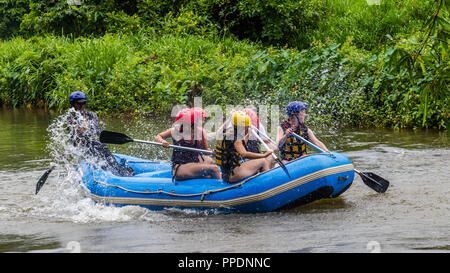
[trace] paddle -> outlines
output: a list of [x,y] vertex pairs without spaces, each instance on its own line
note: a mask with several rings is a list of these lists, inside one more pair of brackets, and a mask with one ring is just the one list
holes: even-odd
[[257,128],[253,125],[251,125],[253,129],[257,131],[259,134],[260,135],[262,136],[271,142],[273,145],[278,146],[276,143],[277,142],[275,142],[266,135],[263,133]]
[[53,166],[49,169],[41,176],[36,185],[36,189],[35,194],[37,195],[40,190],[48,178],[49,175],[53,170],[56,166]]
[[[163,146],[162,143],[156,142],[148,141],[133,139],[122,133],[114,132],[105,130],[101,132],[100,137],[100,142],[104,143],[115,144],[123,144],[131,142],[150,144],[159,146]],[[213,151],[204,150],[200,149],[175,145],[169,145],[170,148],[191,151],[206,154],[212,155]]]
[[359,170],[355,169],[354,169],[356,173],[358,173],[362,179],[365,184],[374,190],[379,193],[384,193],[387,189],[389,186],[389,181],[388,181],[381,177],[371,172],[360,172]]
[[332,153],[328,151],[329,152],[327,152],[310,142],[305,139],[294,132],[290,133],[292,134],[297,138],[301,140],[309,145],[321,153],[330,154],[328,155],[333,155]]
[[[271,154],[276,162],[280,165],[288,176],[290,179],[291,177],[285,165],[279,160],[277,156],[272,152]],[[256,138],[260,141],[263,146],[264,144],[265,149],[269,150],[270,148],[268,146],[254,130],[251,131]],[[252,129],[254,128],[255,129],[259,132],[259,130],[255,127],[252,124]]]
[[[354,169],[355,172],[359,174],[364,183],[375,191],[379,193],[383,193],[388,189],[390,182],[381,177],[373,173],[369,172],[362,172],[356,169]],[[293,132],[291,133],[297,138],[301,140],[312,147],[318,151],[322,153],[328,153],[323,150],[305,139],[297,134]],[[330,153],[331,155],[331,152],[327,152]]]

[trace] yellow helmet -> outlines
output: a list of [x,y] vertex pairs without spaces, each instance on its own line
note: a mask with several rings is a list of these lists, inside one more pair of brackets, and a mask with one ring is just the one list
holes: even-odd
[[234,126],[239,126],[246,127],[250,126],[251,122],[251,120],[250,116],[246,113],[242,111],[235,111],[232,116],[231,121]]

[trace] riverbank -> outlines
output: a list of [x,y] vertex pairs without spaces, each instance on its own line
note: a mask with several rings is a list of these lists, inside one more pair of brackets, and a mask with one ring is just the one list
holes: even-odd
[[[349,43],[326,45],[320,43],[307,50],[262,48],[254,44],[228,39],[213,40],[199,37],[166,35],[155,37],[142,33],[133,35],[108,34],[100,38],[88,39],[84,38],[74,39],[50,36],[27,39],[21,38],[0,42],[0,99],[2,105],[33,107],[37,106],[64,109],[68,107],[67,97],[73,90],[81,90],[90,97],[88,107],[100,113],[125,112],[168,113],[174,105],[192,102],[194,96],[201,96],[205,105],[211,104],[226,105],[237,101],[252,104],[275,104],[281,107],[291,100],[303,100],[309,105],[312,113],[324,120],[334,120],[351,125],[364,126],[409,127],[446,129],[449,121],[448,107],[449,101],[448,90],[426,94],[427,87],[443,75],[437,74],[430,78],[431,70],[418,74],[411,80],[406,68],[401,68],[401,74],[396,68],[397,64],[386,62],[403,57],[405,52],[393,46],[377,54],[363,53]],[[420,71],[422,64],[416,63]]]
[[[194,97],[201,97],[204,105],[253,104],[277,105],[283,108],[291,100],[302,100],[308,104],[312,119],[323,122],[339,123],[352,126],[402,128],[432,128],[443,131],[450,128],[450,91],[448,87],[449,60],[447,46],[443,41],[448,40],[448,9],[428,2],[419,5],[414,1],[396,7],[389,4],[378,6],[368,6],[364,3],[343,4],[338,1],[331,1],[332,9],[318,1],[318,12],[324,16],[316,25],[308,25],[316,20],[317,14],[308,15],[305,20],[294,24],[310,26],[302,30],[288,29],[281,20],[277,25],[285,36],[279,37],[269,29],[269,21],[260,34],[268,41],[226,32],[219,22],[207,24],[212,18],[205,6],[187,5],[185,10],[168,11],[166,6],[154,6],[163,20],[159,23],[144,22],[144,16],[104,12],[106,29],[94,27],[99,23],[87,20],[86,33],[73,32],[58,36],[58,25],[70,22],[70,11],[76,11],[90,19],[88,4],[77,7],[67,5],[65,0],[55,6],[48,6],[49,15],[33,8],[23,21],[23,25],[45,28],[37,23],[41,17],[56,16],[51,20],[63,20],[57,24],[49,19],[46,32],[42,28],[36,33],[0,40],[0,106],[50,107],[57,110],[68,109],[67,97],[72,91],[81,90],[89,96],[88,107],[100,114],[128,113],[169,114],[175,104],[191,104]],[[269,4],[264,2],[255,16],[264,17],[267,11],[283,17],[284,6],[280,4],[276,13]],[[234,17],[236,24],[245,24],[245,13]],[[313,8],[307,5],[295,7],[305,15]],[[411,18],[407,25],[396,15],[399,11],[406,18]],[[58,8],[68,12],[59,17],[55,15]],[[119,28],[115,25],[121,17],[125,26]],[[370,16],[381,19],[372,26]],[[69,23],[64,30],[70,31]]]

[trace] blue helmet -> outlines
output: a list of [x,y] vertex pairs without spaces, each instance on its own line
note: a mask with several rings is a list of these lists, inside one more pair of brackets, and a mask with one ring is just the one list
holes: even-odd
[[74,91],[76,92],[72,92],[69,97],[69,101],[70,103],[75,102],[81,102],[79,103],[87,102],[87,97],[83,92],[79,91]]
[[303,102],[299,101],[293,101],[288,104],[286,108],[286,113],[289,117],[294,115],[294,114],[299,112],[304,109],[305,109],[309,108]]

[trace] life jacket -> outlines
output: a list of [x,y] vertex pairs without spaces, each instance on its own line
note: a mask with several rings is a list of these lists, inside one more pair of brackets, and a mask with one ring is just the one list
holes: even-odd
[[[284,160],[290,161],[294,159],[298,158],[307,153],[307,147],[305,143],[299,139],[292,135],[289,135],[286,139],[283,145],[279,147],[281,159]],[[308,132],[308,128],[304,124],[300,124],[299,128],[294,132],[307,140],[309,140]],[[280,125],[284,132],[289,128],[289,124],[287,121],[283,120]]]
[[253,140],[249,139],[246,144],[246,147],[247,151],[254,153],[262,153],[260,152],[259,141],[257,140]]
[[[199,152],[183,150],[179,149],[174,149],[172,155],[171,162],[172,160],[172,166],[184,164],[189,163],[197,163],[199,162],[198,155],[202,155]],[[173,140],[174,145],[178,145],[179,146],[195,148],[199,149],[203,148],[203,143],[202,141],[194,140],[194,142],[187,141],[183,139],[177,141]]]
[[[228,182],[229,176],[233,174],[233,170],[237,167],[240,166],[243,161],[242,157],[240,155],[236,150],[234,146],[234,142],[238,140],[232,135],[230,134],[224,134],[223,139],[218,139],[216,146],[216,153],[215,160],[216,164],[221,168],[222,176],[224,181]],[[246,148],[247,148],[245,144],[244,140],[240,140]]]
[[[257,153],[261,153],[259,144],[260,144],[258,139],[251,139],[251,137],[250,137],[246,143],[245,146],[246,150],[250,152]],[[258,133],[257,131],[256,134],[260,135],[259,131]],[[250,135],[252,136],[254,135]]]

